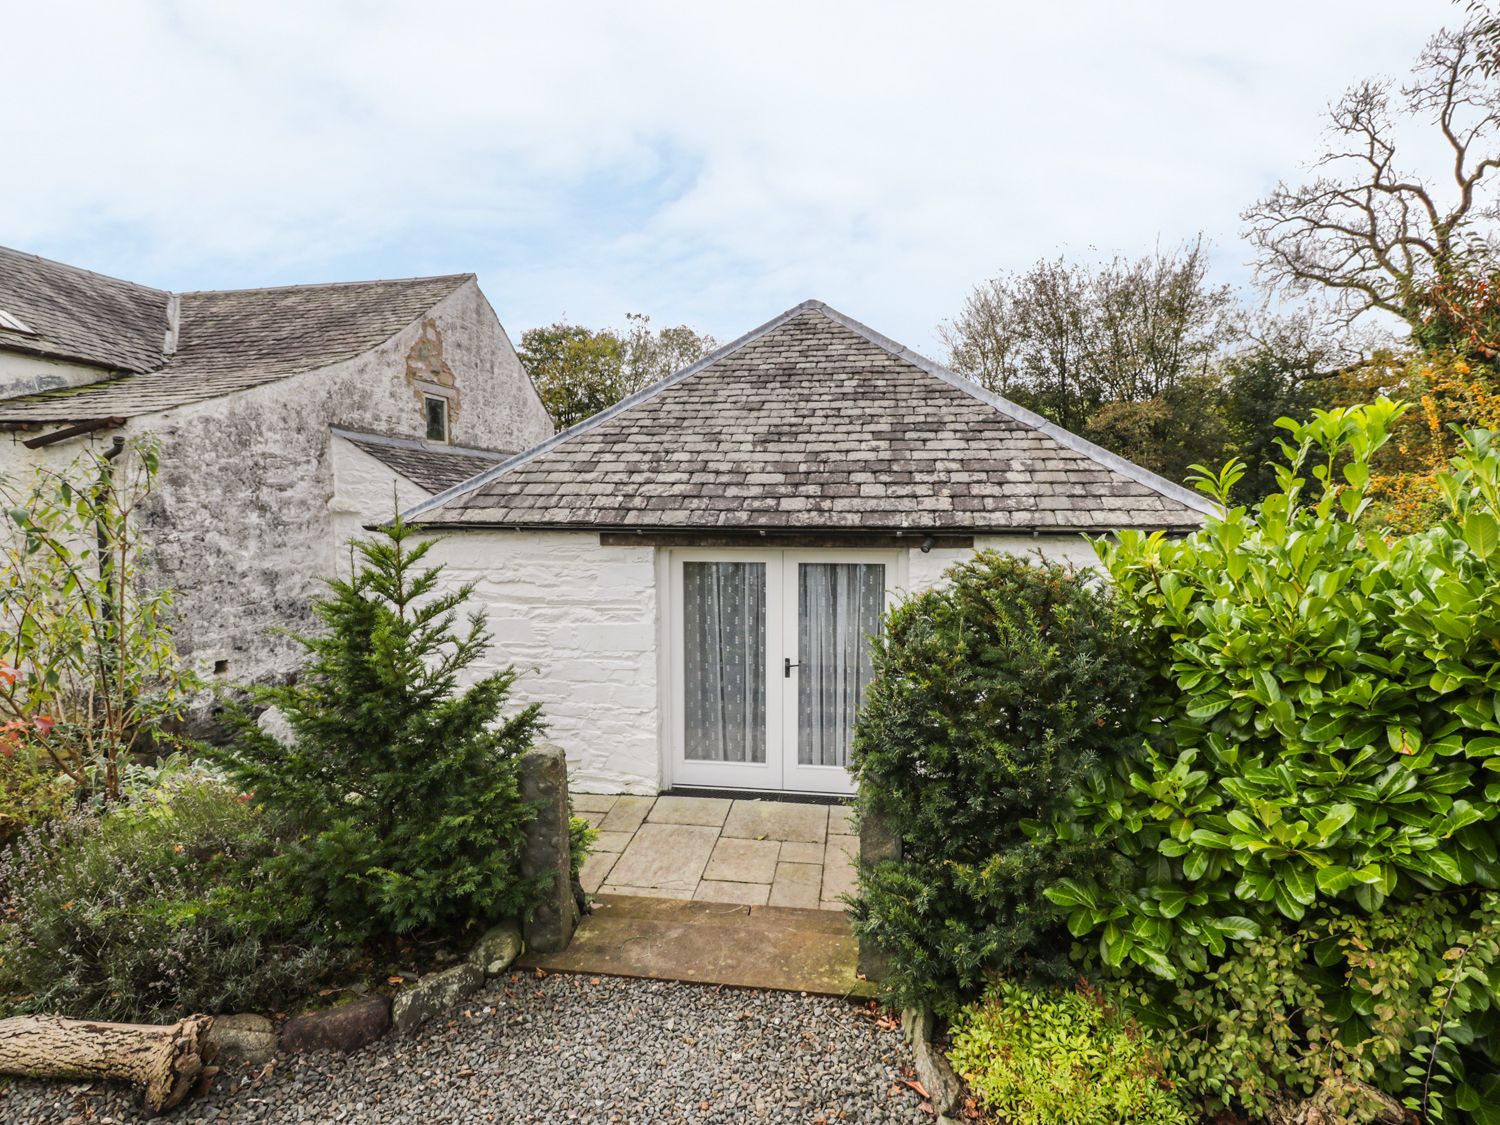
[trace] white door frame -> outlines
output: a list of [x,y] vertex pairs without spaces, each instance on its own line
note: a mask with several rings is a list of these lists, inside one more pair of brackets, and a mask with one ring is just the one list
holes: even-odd
[[[901,549],[832,548],[828,549],[676,548],[663,551],[658,576],[667,583],[668,596],[661,601],[665,612],[659,639],[665,650],[661,665],[666,675],[662,762],[664,784],[716,788],[836,794],[851,794],[855,788],[847,769],[797,764],[797,717],[795,704],[798,622],[798,563],[810,562],[879,563],[885,566],[885,609],[892,607],[907,584],[908,551]],[[766,566],[766,763],[760,764],[691,761],[685,758],[685,671],[683,562],[760,562]],[[787,659],[794,665],[789,678],[784,671]]]
[[[782,788],[782,759],[776,734],[781,729],[783,692],[773,675],[781,676],[780,628],[776,608],[780,604],[781,552],[731,549],[672,550],[668,558],[670,625],[665,632],[668,655],[671,726],[666,760],[669,784],[719,788],[778,790]],[[767,737],[765,763],[728,763],[686,759],[684,604],[683,564],[687,562],[759,562],[766,566],[766,664],[765,669]]]

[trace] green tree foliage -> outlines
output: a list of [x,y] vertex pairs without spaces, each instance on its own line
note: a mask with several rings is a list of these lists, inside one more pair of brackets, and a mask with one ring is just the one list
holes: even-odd
[[950,1058],[988,1111],[1012,1125],[1188,1125],[1197,1119],[1188,1103],[1167,1081],[1161,1043],[1098,993],[1090,990],[1033,990],[999,979],[992,983],[981,1000],[963,1010],[953,1025]]
[[1200,239],[1167,252],[1090,266],[1058,259],[986,281],[971,293],[959,315],[939,328],[954,369],[986,387],[1165,476],[1181,479],[1190,463],[1218,458],[1224,445],[1222,412],[1218,409],[1217,361],[1242,334],[1241,315],[1229,287],[1209,284],[1207,253]]
[[[1103,966],[1159,979],[1158,1001],[1212,979],[1256,940],[1278,942],[1289,931],[1336,936],[1343,915],[1371,926],[1418,903],[1451,902],[1458,928],[1442,938],[1462,950],[1459,931],[1494,940],[1481,893],[1500,885],[1500,546],[1500,448],[1489,431],[1472,431],[1440,484],[1449,517],[1425,532],[1391,540],[1366,524],[1371,464],[1403,408],[1382,399],[1371,405],[1317,412],[1308,424],[1282,423],[1289,433],[1276,491],[1254,508],[1226,506],[1239,467],[1199,482],[1226,507],[1202,531],[1180,541],[1128,532],[1097,546],[1153,670],[1139,737],[1092,776],[1069,818],[1053,826],[1066,846],[1082,831],[1111,840],[1136,876],[1130,888],[1067,877],[1048,891],[1077,937],[1093,942]],[[1333,1013],[1345,1043],[1379,1040],[1388,989],[1360,983],[1358,960],[1325,978],[1299,973]],[[1483,1060],[1494,1009],[1494,977],[1466,984],[1465,1017],[1451,1040],[1471,1046],[1464,1057]],[[1312,960],[1326,970],[1344,955],[1325,944]],[[1437,981],[1444,950],[1434,950],[1421,986]],[[1303,1034],[1292,1053],[1319,1052],[1317,1034]],[[1463,1088],[1471,1100],[1489,1078],[1476,1072]]]
[[[1314,409],[1328,405],[1327,373],[1322,367],[1323,355],[1306,347],[1286,346],[1280,341],[1267,341],[1229,357],[1223,366],[1221,408],[1224,419],[1224,447],[1246,467],[1234,491],[1234,500],[1251,505],[1276,490],[1277,420],[1283,417],[1308,417]],[[1199,459],[1199,464],[1220,459]],[[1186,479],[1187,473],[1173,479]]]
[[716,346],[714,339],[682,325],[653,331],[645,314],[628,314],[626,330],[606,329],[597,331],[561,322],[523,332],[518,356],[558,428],[563,430],[615,404],[620,400],[694,362]]
[[38,792],[23,776],[44,763],[66,777],[82,794],[97,793],[111,800],[121,797],[121,770],[134,752],[165,743],[164,724],[179,717],[197,681],[178,656],[173,643],[170,591],[149,588],[142,571],[142,513],[150,503],[158,462],[156,447],[150,440],[134,440],[105,453],[85,452],[66,467],[0,476],[0,770],[14,775],[0,783],[2,792]]
[[195,1012],[269,1010],[299,998],[343,959],[314,927],[298,921],[315,913],[269,866],[282,840],[276,821],[217,780],[180,774],[100,813],[78,811],[22,833],[0,860],[0,1007],[96,1019],[160,1022]]
[[911,598],[893,611],[875,654],[875,672],[855,732],[852,768],[859,782],[861,813],[881,815],[905,841],[903,858],[864,869],[852,917],[857,931],[891,952],[895,963],[890,985],[901,1000],[944,1001],[971,994],[997,969],[1067,976],[1066,939],[1041,891],[1066,875],[1104,878],[1105,847],[1094,839],[1032,841],[1022,830],[1022,821],[1053,817],[1091,767],[1123,753],[1133,734],[1141,674],[1131,654],[1132,639],[1114,615],[1107,595],[1084,576],[1061,568],[988,552],[951,570],[947,585]]
[[277,869],[303,887],[348,938],[452,926],[526,910],[538,889],[518,874],[523,825],[532,814],[518,794],[518,761],[541,725],[537,705],[501,718],[517,674],[510,668],[484,675],[464,691],[458,681],[485,653],[490,638],[478,613],[460,630],[457,615],[473,586],[439,592],[441,568],[422,566],[432,541],[411,545],[412,530],[398,520],[375,537],[355,544],[359,567],[352,579],[328,581],[331,596],[315,606],[325,632],[299,639],[310,656],[294,685],[256,689],[256,702],[277,708],[289,723],[295,739],[286,746],[242,715],[238,738],[223,756],[224,763],[259,805],[298,821],[303,833],[276,862]]

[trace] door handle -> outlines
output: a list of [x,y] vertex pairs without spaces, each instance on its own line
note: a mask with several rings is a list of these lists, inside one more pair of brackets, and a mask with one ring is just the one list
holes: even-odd
[[800,667],[800,665],[792,662],[789,657],[784,659],[784,678],[790,678],[792,669],[796,667]]

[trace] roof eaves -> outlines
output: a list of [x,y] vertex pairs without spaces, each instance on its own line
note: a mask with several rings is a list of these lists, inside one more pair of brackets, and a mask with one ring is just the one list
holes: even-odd
[[555,449],[566,442],[591,430],[698,373],[808,309],[827,309],[821,301],[808,299],[717,349],[677,372],[621,400],[610,407],[489,469],[475,477],[440,493],[403,513],[401,518],[411,520],[479,488]]
[[986,389],[969,379],[897,342],[862,323],[820,302],[807,302],[817,307],[832,320],[855,332],[877,346],[1007,415],[1020,423],[1045,434],[1066,447],[1205,516],[1216,516],[1220,511],[1208,498],[1136,464],[1049,421],[1042,416]]
[[417,439],[351,430],[336,426],[329,426],[332,435],[346,440],[428,453],[447,454],[469,457],[482,457],[497,460],[515,455],[515,450],[498,450],[447,444],[438,444]]

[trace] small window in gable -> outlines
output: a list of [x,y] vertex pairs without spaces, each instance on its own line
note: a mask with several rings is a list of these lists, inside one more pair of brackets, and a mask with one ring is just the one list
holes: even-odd
[[448,442],[448,404],[445,399],[432,396],[425,396],[426,436],[429,441]]

